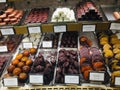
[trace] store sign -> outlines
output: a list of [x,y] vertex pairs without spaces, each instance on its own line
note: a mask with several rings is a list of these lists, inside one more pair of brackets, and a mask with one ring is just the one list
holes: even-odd
[[64,83],[67,84],[79,84],[79,75],[65,75],[65,78]]
[[89,75],[89,80],[92,81],[104,81],[105,76],[105,72],[90,72]]
[[96,25],[83,25],[83,32],[88,32],[95,31],[96,27]]
[[111,23],[110,28],[110,30],[120,30],[120,23]]
[[55,25],[54,28],[54,32],[57,33],[62,32],[66,32],[67,30],[66,29],[66,25]]
[[13,35],[14,33],[14,32],[13,28],[3,28],[5,29],[1,29],[2,36],[3,35]]
[[120,77],[115,77],[115,84],[116,86],[120,86]]
[[8,52],[8,50],[7,46],[0,46],[0,52]]
[[29,83],[34,84],[43,84],[44,79],[43,81],[43,75],[38,74],[40,75],[37,74],[37,75],[30,74],[29,77]]
[[24,42],[23,44],[23,48],[33,48],[33,43],[31,42]]
[[43,41],[42,43],[42,47],[47,48],[51,48],[52,46],[52,41]]
[[7,1],[5,0],[0,0],[0,3],[5,3]]
[[10,78],[4,78],[3,80],[4,86],[10,87],[14,87],[18,86],[18,78],[16,77],[12,77]]
[[41,33],[41,27],[37,26],[35,27],[28,27],[29,33]]

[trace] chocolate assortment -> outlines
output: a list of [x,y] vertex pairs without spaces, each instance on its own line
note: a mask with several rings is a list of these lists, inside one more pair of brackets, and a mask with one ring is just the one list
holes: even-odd
[[78,42],[78,32],[65,32],[67,33],[63,33],[60,46],[62,48],[77,48],[78,44],[77,46]]
[[[7,46],[8,52],[14,52],[17,47],[19,44],[21,40],[22,36],[23,35],[10,35],[12,36],[8,36],[2,37],[4,38],[0,41],[0,45],[2,46],[6,45],[4,46]],[[16,41],[17,41],[17,42],[16,43]]]
[[97,72],[101,71],[105,71],[105,81],[102,82],[107,83],[108,83],[109,79],[109,74],[107,73],[107,69],[105,65],[104,59],[102,55],[102,54],[97,47],[93,47],[93,43],[96,43],[94,42],[89,38],[89,39],[84,35],[82,35],[79,40],[80,44],[80,52],[79,50],[80,58],[80,70],[82,74],[85,81],[89,81],[89,74],[91,71],[95,71]]
[[120,61],[119,62],[120,58],[120,51],[119,53],[120,49],[120,46],[119,33],[115,33],[115,34],[109,31],[107,32],[100,32],[98,35],[99,41],[102,48],[105,59],[106,62],[111,72],[111,86],[115,86],[115,77],[119,77],[120,75],[120,63],[119,65]]
[[26,49],[20,52],[15,55],[15,58],[13,58],[10,64],[7,68],[7,70],[3,75],[4,78],[14,77],[17,76],[18,78],[18,82],[21,83],[25,83],[27,81],[29,73],[31,69],[31,67],[33,63],[33,59],[34,58],[30,57],[35,55],[37,50],[34,48],[29,48],[31,49]]
[[18,10],[10,7],[9,6],[6,10],[1,13],[0,14],[0,26],[7,25],[14,25],[19,24],[23,16],[24,12],[23,10]]
[[[29,36],[28,36],[24,38],[23,37],[22,43],[26,43],[29,42],[27,43],[31,42],[32,43],[34,48],[38,48],[42,35],[41,33],[31,33],[33,34],[29,34]],[[21,45],[21,49],[25,49],[22,47]]]
[[78,56],[77,51],[71,50],[69,50],[61,49],[59,52],[58,60],[56,72],[55,81],[56,84],[63,84],[64,82],[64,78],[65,74],[69,74],[70,75],[75,74],[73,75],[78,74],[79,74],[79,67]]
[[114,10],[113,15],[116,20],[120,20],[120,12],[115,11]]
[[24,22],[25,24],[36,23],[44,23],[48,21],[48,16],[49,18],[48,14],[49,16],[49,8],[35,8],[33,9],[32,9],[27,17]]
[[[58,33],[53,33],[55,34],[51,33],[46,33],[44,36],[41,46],[41,48],[45,48],[43,49],[47,48],[45,49],[50,48],[57,49],[58,45],[59,39],[60,34]],[[49,41],[47,42],[52,41],[52,47],[43,47],[43,45],[42,45],[44,41]]]
[[4,70],[7,64],[8,64],[11,57],[12,56],[6,55],[0,55],[0,75],[1,77],[2,73]]
[[56,60],[57,52],[56,51],[52,51],[48,50],[50,51],[45,51],[39,52],[34,61],[31,72],[32,73],[36,74],[37,73],[42,74],[44,76],[43,81],[44,79],[44,83],[42,84],[47,85],[52,84],[52,82],[54,77],[54,73],[55,69],[54,71],[56,64]]
[[76,14],[78,22],[79,21],[83,21],[87,20],[98,21],[96,20],[102,21],[102,15],[94,4],[93,2],[89,1],[87,2],[81,2],[77,4],[76,9],[77,14]]
[[57,8],[53,13],[51,18],[51,22],[72,22],[76,21],[75,17],[75,13],[74,13],[73,9],[66,7],[60,7],[62,8]]

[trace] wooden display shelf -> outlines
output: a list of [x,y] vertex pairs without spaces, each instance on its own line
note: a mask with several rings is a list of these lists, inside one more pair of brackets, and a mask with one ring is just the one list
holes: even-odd
[[120,88],[116,88],[106,87],[102,87],[98,86],[100,87],[86,86],[80,86],[74,85],[71,85],[67,86],[37,86],[29,87],[25,87],[11,88],[4,88],[4,87],[0,89],[7,90],[120,90]]
[[[82,33],[82,29],[83,25],[96,25],[95,31],[96,30],[104,30],[102,31],[107,30],[111,29],[110,28],[110,22],[77,22],[79,23],[75,22],[76,23],[72,22],[74,23],[49,23],[47,24],[35,25],[36,28],[36,26],[41,27],[41,32],[44,33],[49,32],[47,33],[52,32],[54,32],[54,26],[57,25],[57,26],[62,25],[66,25],[66,31],[81,31]],[[25,34],[29,33],[28,28],[29,27],[31,26],[29,25],[30,26],[24,25],[20,26],[13,26],[15,33],[16,34]]]

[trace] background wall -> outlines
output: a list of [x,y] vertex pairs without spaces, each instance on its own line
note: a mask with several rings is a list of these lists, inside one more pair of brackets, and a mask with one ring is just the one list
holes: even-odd
[[[79,1],[83,1],[81,0],[66,0],[68,1],[63,3],[62,1],[62,3],[58,2],[61,0],[16,0],[16,2],[14,2],[14,6],[19,9],[24,9],[28,8],[29,10],[29,8],[40,7],[51,7],[66,6],[75,6]],[[117,0],[91,0],[94,2],[99,5],[100,4],[108,4],[112,5],[116,3],[114,2]],[[3,9],[5,6],[5,4],[0,4],[0,9]],[[116,4],[120,4],[120,0],[118,0],[118,3]],[[84,1],[86,0],[82,0]]]
[[[40,7],[48,7],[46,6],[52,7],[65,6],[75,6],[79,1],[83,1],[81,0],[67,0],[67,2],[62,3],[64,2],[60,3],[59,0],[22,0],[25,2],[21,2],[21,5],[19,2],[15,2],[16,9],[17,8],[27,8]],[[114,4],[115,2],[115,0],[92,0],[97,4]],[[82,0],[84,1],[86,0]],[[117,0],[119,1],[120,1],[120,0]]]

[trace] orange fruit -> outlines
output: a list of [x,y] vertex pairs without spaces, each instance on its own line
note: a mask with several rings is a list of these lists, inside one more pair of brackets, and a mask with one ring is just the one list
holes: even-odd
[[21,68],[25,65],[24,62],[19,62],[17,66],[20,68]]
[[24,50],[23,55],[25,56],[29,56],[30,53],[29,50]]
[[22,63],[23,62],[26,62],[29,58],[25,56],[21,58]]
[[10,73],[6,73],[6,75],[5,73],[3,77],[6,78],[11,77],[11,74]]
[[17,76],[21,73],[21,69],[17,67],[17,69],[16,67],[13,71],[13,75],[17,75]]
[[17,59],[15,59],[11,62],[13,63],[11,64],[16,66],[19,62],[19,60]]
[[16,59],[20,59],[24,56],[23,55],[22,53],[18,53],[16,56]]
[[27,74],[25,73],[20,73],[19,76],[20,81],[21,80],[25,80],[27,78]]
[[26,62],[26,65],[29,65],[27,66],[32,65],[33,61],[30,59],[29,58]]
[[36,48],[30,48],[30,52],[31,54],[35,54],[37,52]]
[[7,71],[10,73],[12,73],[15,68],[15,66],[14,65],[10,65],[9,67],[8,65]]

